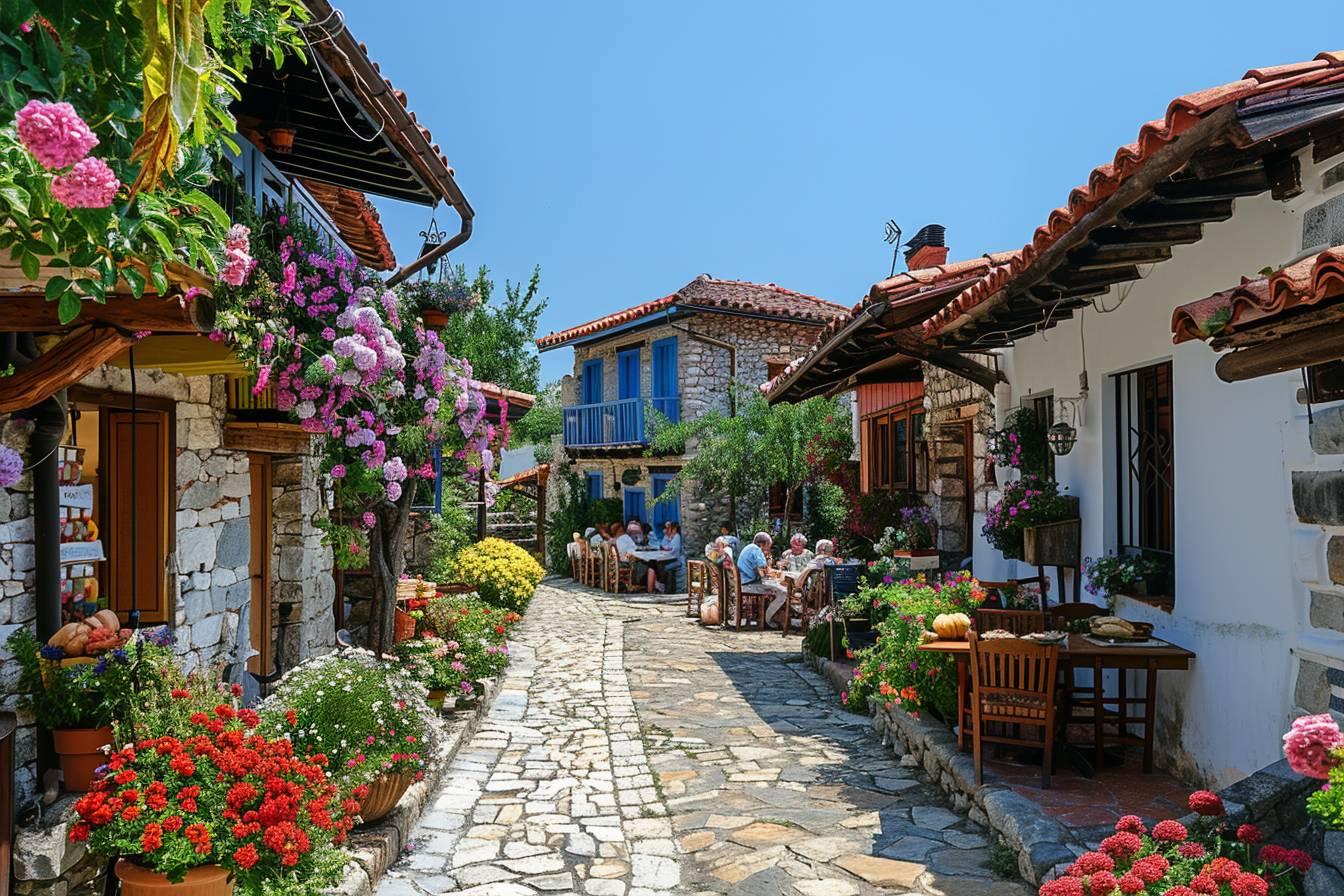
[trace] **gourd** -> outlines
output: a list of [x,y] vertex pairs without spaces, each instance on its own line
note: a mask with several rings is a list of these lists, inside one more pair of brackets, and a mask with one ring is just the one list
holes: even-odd
[[97,620],[102,626],[114,633],[118,632],[120,628],[120,623],[119,618],[115,612],[109,609],[101,609],[95,613],[93,617],[88,621],[92,624],[93,620]]
[[957,640],[963,638],[971,626],[971,622],[968,616],[962,613],[940,614],[933,620],[933,630],[941,638],[945,640]]

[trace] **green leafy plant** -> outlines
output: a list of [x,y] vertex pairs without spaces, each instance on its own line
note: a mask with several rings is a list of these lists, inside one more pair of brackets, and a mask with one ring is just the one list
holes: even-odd
[[998,464],[1019,469],[1025,474],[1044,476],[1048,469],[1049,450],[1046,437],[1046,425],[1031,407],[1022,407],[1011,412],[1006,419],[1004,428],[998,432],[997,449],[993,454]]
[[1058,484],[1051,480],[1045,480],[1027,473],[1021,480],[1008,482],[1003,485],[1001,498],[986,514],[982,532],[989,543],[1009,559],[1022,559],[1024,530],[1029,527],[1075,518],[1077,511],[1076,503],[1060,492]]
[[1088,580],[1085,587],[1090,594],[1104,597],[1108,604],[1113,604],[1116,594],[1131,593],[1146,577],[1159,572],[1161,568],[1156,561],[1137,555],[1109,555],[1098,558],[1085,558],[1082,568]]
[[849,498],[842,486],[828,479],[819,479],[806,485],[804,491],[804,516],[806,531],[810,539],[814,541],[821,539],[835,539],[841,532],[849,514],[850,506]]
[[509,663],[508,638],[509,629],[521,619],[520,614],[488,605],[473,595],[451,595],[430,600],[422,612],[420,638],[397,645],[397,653],[408,665],[408,669],[429,688],[446,690],[455,695],[471,697],[476,695],[476,681],[498,675]]

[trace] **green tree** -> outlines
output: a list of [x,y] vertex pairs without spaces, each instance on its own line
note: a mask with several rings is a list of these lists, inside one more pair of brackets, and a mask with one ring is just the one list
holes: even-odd
[[560,395],[560,383],[556,381],[546,385],[537,393],[534,405],[512,428],[510,442],[514,445],[533,445],[535,457],[538,463],[548,462],[552,454],[552,438],[562,431],[563,414]]
[[738,411],[733,416],[716,410],[695,418],[674,423],[655,414],[649,454],[677,454],[689,449],[694,452],[660,500],[670,500],[693,482],[702,496],[728,496],[734,525],[757,516],[771,486],[780,485],[787,489],[785,519],[791,515],[794,490],[822,478],[846,460],[854,448],[847,413],[834,399],[814,398],[798,404],[771,405],[756,391],[736,386]]
[[[540,386],[540,362],[534,342],[540,317],[547,305],[547,299],[539,297],[540,269],[535,267],[526,286],[505,280],[503,301],[493,302],[496,286],[487,267],[481,266],[470,288],[480,299],[470,311],[451,315],[439,334],[450,355],[467,359],[471,364],[476,379],[527,393],[536,393]],[[454,274],[464,282],[467,278],[464,266],[459,266]]]

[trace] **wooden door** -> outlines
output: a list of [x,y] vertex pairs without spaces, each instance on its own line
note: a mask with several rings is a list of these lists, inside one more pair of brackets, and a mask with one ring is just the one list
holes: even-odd
[[271,459],[266,454],[249,454],[251,479],[250,506],[251,550],[249,567],[251,594],[250,617],[250,644],[259,653],[248,661],[248,669],[255,674],[266,675],[273,670],[272,592],[273,510],[272,471]]
[[100,414],[100,488],[101,536],[108,561],[102,565],[102,586],[111,606],[126,622],[132,609],[139,609],[141,625],[167,623],[171,616],[167,596],[167,560],[170,550],[172,465],[169,458],[170,416],[158,410],[141,410],[134,414],[123,408],[104,407]]
[[[972,552],[973,504],[975,479],[974,456],[973,421],[968,419],[944,424],[940,431],[940,444],[938,448],[938,474],[944,483],[940,525],[944,532],[943,542],[940,546],[945,553],[968,555]],[[953,539],[947,537],[949,528],[955,530],[960,538],[960,544],[952,543]],[[948,488],[950,482],[960,482],[960,494],[955,494],[956,487]]]

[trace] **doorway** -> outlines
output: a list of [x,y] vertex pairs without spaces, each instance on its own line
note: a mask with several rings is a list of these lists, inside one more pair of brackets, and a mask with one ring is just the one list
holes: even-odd
[[972,539],[974,479],[974,462],[973,419],[964,419],[944,424],[940,428],[937,449],[938,476],[941,480],[941,492],[939,505],[940,548],[945,555],[951,555],[958,560],[972,553]]

